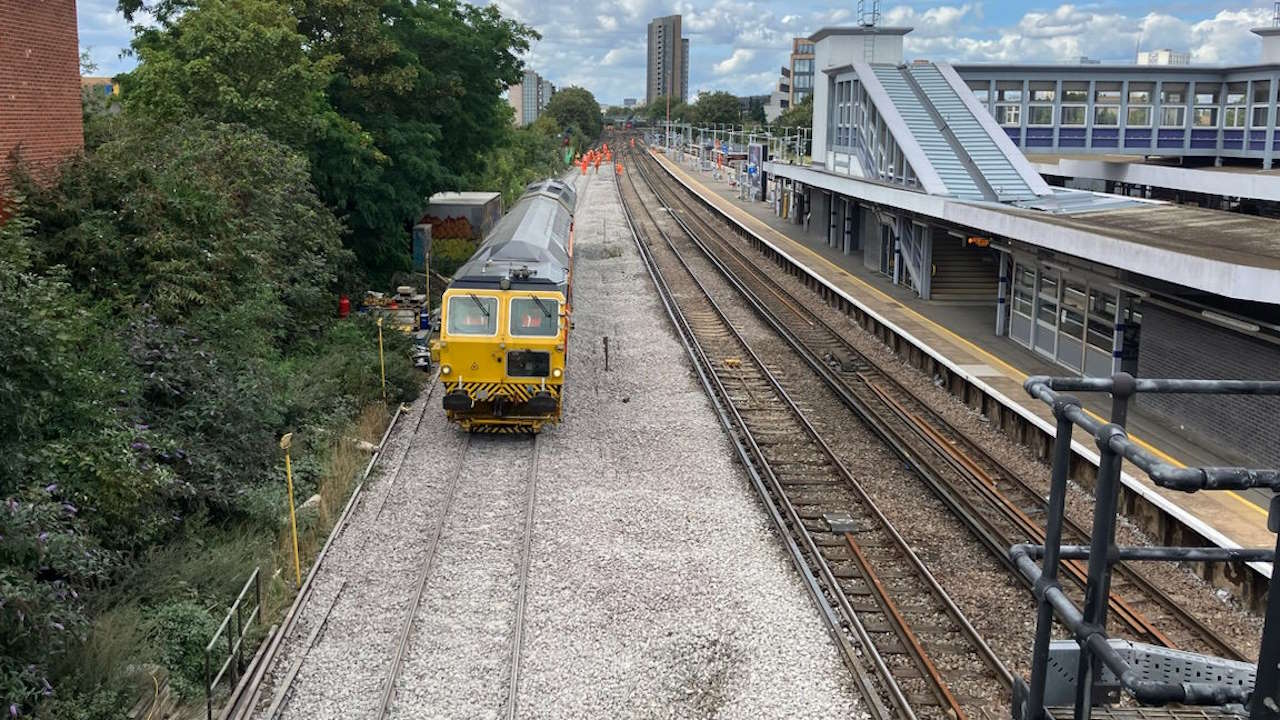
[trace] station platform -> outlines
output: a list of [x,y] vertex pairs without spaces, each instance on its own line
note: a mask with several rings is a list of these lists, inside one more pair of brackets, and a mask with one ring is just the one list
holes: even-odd
[[[1029,398],[1021,386],[1029,375],[1064,375],[1067,371],[1042,359],[1009,339],[993,335],[995,304],[925,301],[864,267],[860,252],[846,255],[826,245],[817,235],[806,235],[804,227],[775,216],[770,203],[738,199],[738,189],[656,152],[654,156],[670,173],[707,202],[724,211],[735,222],[820,278],[825,284],[889,327],[1015,412],[1053,435],[1053,417],[1048,407]],[[1266,528],[1268,492],[1179,493],[1159,488],[1140,471],[1124,472],[1124,483],[1134,492],[1212,544],[1225,547],[1274,547],[1275,535]],[[1216,451],[1145,415],[1134,405],[1127,424],[1131,437],[1145,448],[1170,464],[1201,466],[1249,464],[1244,459],[1219,456]],[[1076,452],[1096,464],[1097,454],[1092,438],[1078,430],[1073,440]],[[1109,412],[1109,398],[1081,396],[1088,410],[1104,420]],[[1258,563],[1251,566],[1267,578],[1271,572],[1270,564]]]

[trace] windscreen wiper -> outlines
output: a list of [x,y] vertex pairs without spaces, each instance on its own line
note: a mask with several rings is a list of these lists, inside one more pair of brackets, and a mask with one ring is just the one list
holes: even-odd
[[488,318],[490,314],[482,301],[473,293],[468,293],[468,295],[478,307],[482,313],[484,317]]
[[544,303],[541,299],[533,295],[528,296],[536,303],[546,317],[549,319],[553,318],[553,314]]

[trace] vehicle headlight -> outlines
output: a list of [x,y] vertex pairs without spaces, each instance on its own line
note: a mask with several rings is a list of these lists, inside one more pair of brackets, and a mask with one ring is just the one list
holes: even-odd
[[552,377],[556,378],[560,378],[563,374],[561,369],[557,368],[552,370]]
[[451,374],[452,370],[449,365],[442,365],[440,368],[441,375],[447,375]]

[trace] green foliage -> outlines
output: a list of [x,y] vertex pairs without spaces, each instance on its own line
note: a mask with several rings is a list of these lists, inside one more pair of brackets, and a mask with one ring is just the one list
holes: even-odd
[[785,128],[812,128],[813,98],[811,93],[800,103],[792,106],[783,111],[775,122],[775,126]]
[[343,118],[361,128],[378,157],[369,157],[342,143],[321,142],[311,153],[314,179],[322,197],[349,224],[352,246],[368,268],[408,269],[404,243],[405,226],[422,211],[422,199],[439,190],[457,189],[465,178],[479,172],[487,152],[503,141],[509,116],[499,98],[506,87],[521,80],[520,56],[537,36],[530,28],[503,17],[495,5],[479,8],[450,0],[417,3],[410,0],[300,0],[296,9],[310,52],[337,58],[327,91],[331,104]]
[[692,122],[708,124],[731,124],[740,123],[742,114],[738,98],[730,93],[722,91],[702,93],[692,107]]
[[[116,719],[151,681],[152,664],[168,669],[174,688],[190,697],[200,692],[201,652],[225,605],[281,521],[279,435],[294,431],[297,494],[313,493],[323,471],[316,453],[363,408],[382,399],[375,325],[369,318],[333,319],[337,291],[364,288],[361,278],[408,266],[407,224],[421,215],[424,198],[441,189],[494,188],[512,202],[527,183],[561,171],[563,138],[580,150],[600,134],[600,109],[588,92],[569,88],[557,111],[528,128],[514,129],[501,93],[521,77],[521,61],[536,33],[497,11],[452,0],[118,0],[127,18],[145,10],[155,22],[136,29],[137,69],[122,78],[124,109],[88,98],[85,105],[86,154],[68,164],[52,187],[20,186],[25,196],[0,231],[0,401],[14,411],[0,414],[0,692],[23,713],[78,720]],[[410,364],[411,339],[394,331],[385,335],[388,395],[392,402],[415,398],[424,377]],[[473,244],[436,243],[435,262],[459,265],[474,252]]]
[[152,625],[152,639],[158,648],[160,659],[169,671],[170,686],[183,698],[192,698],[203,694],[204,648],[220,624],[206,607],[190,600],[181,600],[165,604],[156,611]]
[[475,242],[461,238],[448,238],[434,241],[433,240],[431,261],[432,269],[446,277],[452,277],[459,267],[463,264],[475,253],[477,246]]
[[[310,189],[305,159],[257,131],[199,121],[164,127],[125,114],[109,140],[65,168],[60,180],[49,189],[28,188],[29,197],[0,232],[0,401],[18,412],[0,414],[0,691],[22,707],[30,707],[53,686],[95,703],[120,680],[85,687],[71,682],[84,671],[65,669],[68,654],[83,651],[93,625],[86,601],[111,607],[130,560],[171,539],[194,517],[225,525],[249,517],[241,504],[253,489],[276,484],[281,473],[276,440],[283,431],[319,434],[381,397],[375,327],[365,319],[339,323],[332,318],[337,276],[352,257],[339,242],[339,225]],[[409,362],[407,337],[388,337],[388,379],[393,400],[412,398],[422,378]],[[230,579],[251,567],[251,557],[220,552],[235,569],[205,575],[225,582],[192,588],[204,606],[226,596]],[[174,582],[157,582],[127,596],[130,602],[159,601],[179,590]]]
[[[481,171],[468,180],[467,187],[501,192],[506,206],[510,207],[522,194],[529,183],[559,174],[565,169],[563,140],[564,136],[554,119],[545,114],[528,127],[518,128],[509,125],[506,137],[486,155]],[[570,150],[586,147],[586,137],[580,133],[574,134],[570,130]],[[432,247],[439,249],[438,237]]]
[[[644,116],[651,122],[661,122],[667,119],[667,97],[659,96],[643,108]],[[670,117],[673,122],[689,122],[694,120],[693,107],[672,97],[670,107]]]
[[[336,58],[324,56],[314,57],[303,48],[306,40],[297,30],[298,22],[282,0],[203,0],[196,9],[181,15],[168,24],[142,30],[132,43],[139,62],[137,69],[123,77],[124,96],[130,110],[158,122],[175,122],[195,116],[220,122],[241,123],[260,129],[275,140],[300,149],[332,134],[355,133],[329,106],[324,94]],[[345,142],[358,142],[357,138],[346,138]]]
[[600,107],[592,94],[581,87],[571,86],[557,91],[548,103],[544,114],[554,119],[561,128],[578,128],[591,142],[598,138],[603,128],[603,122]]

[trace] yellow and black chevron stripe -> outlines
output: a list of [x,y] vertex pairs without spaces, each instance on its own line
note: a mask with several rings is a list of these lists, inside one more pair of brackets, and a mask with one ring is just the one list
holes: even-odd
[[515,402],[527,402],[538,392],[545,390],[558,400],[561,394],[561,386],[557,384],[549,384],[544,387],[541,383],[472,382],[454,382],[449,391],[462,389],[469,395],[473,402],[482,402],[491,401],[499,397],[506,397]]

